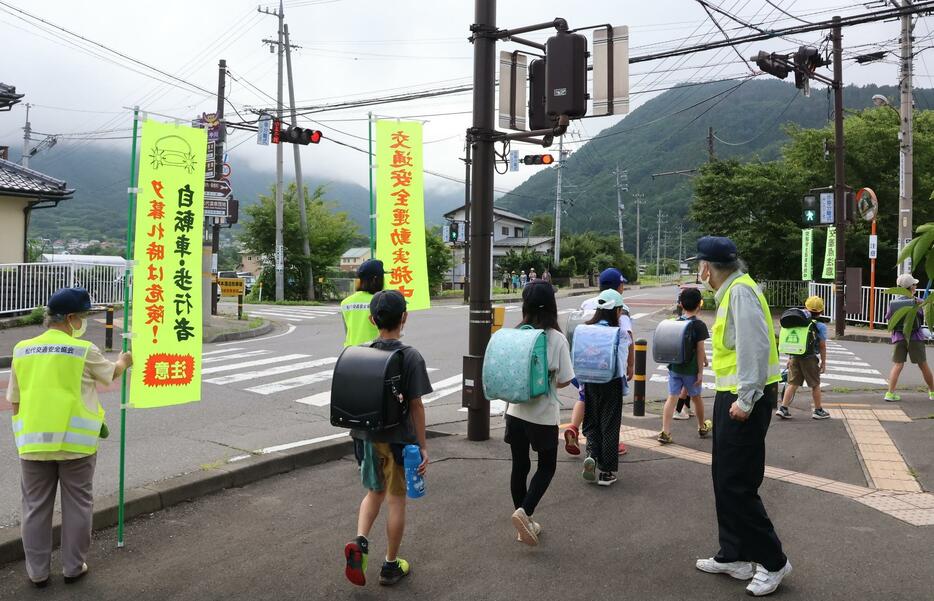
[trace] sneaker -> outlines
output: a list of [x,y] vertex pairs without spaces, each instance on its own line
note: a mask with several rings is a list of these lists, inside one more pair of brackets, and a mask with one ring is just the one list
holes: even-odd
[[65,584],[72,584],[80,580],[89,573],[89,568],[87,563],[83,563],[81,571],[77,574],[72,576],[64,576],[64,580]]
[[827,419],[831,417],[831,416],[827,411],[822,408],[818,408],[813,411],[812,415],[812,419],[819,420]]
[[610,486],[618,480],[617,476],[615,472],[607,472],[601,471],[598,480],[597,484],[600,486]]
[[532,521],[526,513],[524,509],[520,507],[513,513],[511,518],[518,535],[518,540],[528,545],[533,546],[538,545],[538,538],[533,529]]
[[[537,537],[541,535],[542,529],[541,524],[529,518],[530,528],[531,532]],[[517,531],[517,541],[522,542],[521,536]]]
[[704,421],[703,425],[698,428],[698,435],[702,438],[706,438],[708,434],[712,431],[713,425],[711,420],[708,419]]
[[683,409],[680,411],[676,411],[673,415],[673,419],[678,420],[686,420],[690,419],[689,411]]
[[597,478],[596,471],[596,462],[592,457],[588,457],[584,460],[581,475],[582,479],[588,482],[595,482]]
[[886,392],[884,396],[884,401],[891,402],[896,402],[901,400],[900,396],[896,393],[888,392]]
[[581,452],[578,440],[579,435],[578,428],[574,426],[571,426],[564,430],[565,447],[566,453],[577,456]]
[[789,410],[787,406],[780,405],[776,411],[775,415],[783,419],[789,419],[792,417]]
[[773,572],[766,570],[762,565],[758,565],[752,581],[746,588],[747,593],[753,596],[764,596],[773,593],[778,587],[785,576],[792,572],[792,566],[786,559],[786,563],[780,570]]
[[379,584],[385,586],[394,585],[411,572],[410,564],[405,560],[401,558],[397,558],[394,562],[384,562],[381,569],[379,579]]
[[934,391],[929,390],[929,400],[934,400]]
[[673,439],[669,433],[661,431],[657,437],[657,441],[663,444],[669,444],[673,442]]
[[741,580],[748,580],[753,578],[756,571],[754,562],[719,562],[713,557],[708,559],[698,559],[696,562],[696,568],[707,573],[718,574],[727,574],[736,579]]
[[359,586],[364,586],[366,583],[365,573],[367,568],[368,556],[368,540],[363,536],[358,536],[352,541],[347,543],[344,551],[346,562],[345,575],[350,582]]
[[618,446],[618,455],[622,456],[628,453],[628,447],[622,442],[620,442]]

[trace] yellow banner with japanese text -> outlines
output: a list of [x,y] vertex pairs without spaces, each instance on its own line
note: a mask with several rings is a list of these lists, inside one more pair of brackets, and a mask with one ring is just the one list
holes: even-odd
[[148,120],[143,124],[142,131],[135,227],[132,305],[132,349],[134,364],[131,374],[129,401],[132,407],[151,408],[192,402],[201,400],[202,302],[201,266],[206,148],[206,130]]
[[376,203],[377,225],[376,258],[382,260],[386,272],[385,289],[398,289],[406,297],[408,311],[430,308],[430,298],[425,237],[422,126],[420,122],[402,122],[391,120],[381,120],[376,122],[377,199]]

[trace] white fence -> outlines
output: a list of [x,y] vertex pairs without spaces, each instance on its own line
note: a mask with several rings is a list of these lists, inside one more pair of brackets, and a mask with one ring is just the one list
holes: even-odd
[[124,289],[124,266],[75,263],[15,263],[13,264],[0,264],[0,315],[30,311],[35,308],[45,306],[52,293],[64,287],[82,287],[88,289],[93,305],[122,305]]
[[[833,290],[833,284],[827,283],[816,283],[812,282],[808,284],[809,295],[818,295],[825,301],[825,309],[824,314],[832,318],[835,314],[836,300]],[[886,288],[875,287],[874,324],[884,326],[888,323],[885,317],[890,302],[894,296],[885,292]],[[846,321],[860,323],[870,323],[869,303],[871,291],[869,286],[861,286],[861,308],[859,313],[854,314],[846,313]],[[915,294],[920,298],[924,297],[924,290],[918,290]]]

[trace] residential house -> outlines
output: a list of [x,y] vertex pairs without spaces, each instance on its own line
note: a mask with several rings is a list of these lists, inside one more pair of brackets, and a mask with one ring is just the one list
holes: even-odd
[[355,247],[349,249],[341,256],[339,269],[343,272],[348,272],[355,273],[358,267],[365,261],[371,258],[370,247]]
[[0,159],[0,263],[19,263],[28,261],[27,244],[27,235],[30,213],[35,210],[56,207],[60,201],[71,199],[75,191],[68,188],[65,182],[51,177],[9,161]]
[[244,250],[239,251],[240,261],[236,272],[244,273],[248,273],[256,277],[260,277],[263,267],[264,261],[264,257]]

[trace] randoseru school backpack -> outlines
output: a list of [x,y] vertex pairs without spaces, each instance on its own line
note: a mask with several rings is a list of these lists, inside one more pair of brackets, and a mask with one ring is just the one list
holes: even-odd
[[333,426],[374,431],[386,430],[401,423],[408,413],[408,405],[401,392],[402,365],[403,354],[400,349],[386,350],[368,346],[348,346],[339,357],[333,371],[330,410],[330,421]]
[[533,398],[546,394],[549,388],[549,379],[547,355],[547,338],[544,330],[536,329],[529,325],[524,325],[518,328],[502,328],[491,336],[485,353],[482,370],[483,387],[485,396],[489,399],[497,399],[516,404],[528,402]]
[[620,333],[620,328],[606,325],[592,324],[584,324],[577,326],[572,347],[572,362],[577,380],[584,383],[605,383],[619,376],[617,368],[617,356]]
[[654,361],[659,364],[682,364],[692,358],[694,350],[690,334],[691,330],[691,319],[680,317],[665,320],[659,323],[654,332],[652,348]]
[[586,323],[594,314],[593,310],[586,311],[578,309],[569,313],[564,331],[569,344],[573,349],[573,337],[577,327]]
[[778,351],[791,356],[805,356],[816,342],[817,336],[815,323],[809,311],[799,308],[789,308],[783,312],[780,318],[781,332],[780,330]]

